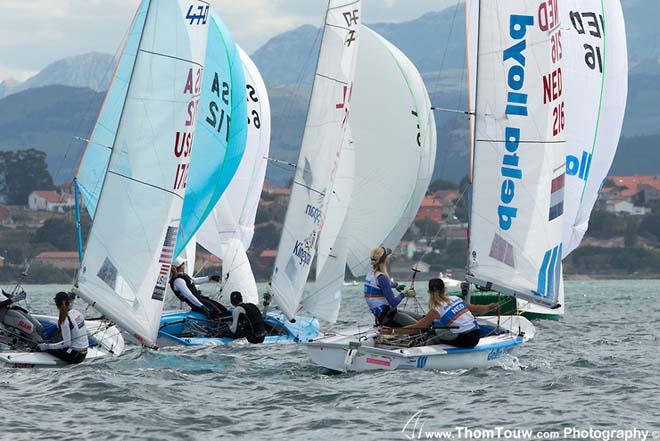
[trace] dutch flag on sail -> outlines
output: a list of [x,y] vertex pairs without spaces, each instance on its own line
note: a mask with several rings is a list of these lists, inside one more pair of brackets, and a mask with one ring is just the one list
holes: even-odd
[[549,213],[549,222],[557,218],[563,214],[564,202],[564,193],[565,175],[563,172],[561,175],[553,179],[551,185],[551,197]]

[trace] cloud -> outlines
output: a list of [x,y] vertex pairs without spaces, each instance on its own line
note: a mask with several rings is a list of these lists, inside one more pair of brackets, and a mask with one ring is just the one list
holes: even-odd
[[[45,65],[65,57],[95,51],[115,54],[125,34],[133,15],[139,4],[139,0],[2,0],[2,12],[0,19],[0,61],[0,80],[13,76],[22,78],[42,69]],[[305,24],[320,25],[325,15],[328,0],[211,0],[216,9],[234,35],[237,41],[247,52],[251,53],[279,33],[291,30]],[[413,19],[427,12],[440,10],[460,0],[363,0],[363,20],[368,23],[384,21],[397,22]]]

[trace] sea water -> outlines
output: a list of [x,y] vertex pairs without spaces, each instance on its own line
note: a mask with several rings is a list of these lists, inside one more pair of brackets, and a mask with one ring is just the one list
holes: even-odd
[[[615,430],[647,430],[660,436],[660,281],[583,281],[566,283],[566,316],[560,321],[536,321],[537,337],[495,369],[448,372],[418,370],[341,374],[333,374],[313,364],[299,345],[170,348],[155,351],[129,346],[122,357],[56,370],[14,370],[0,367],[0,394],[2,410],[0,439],[15,440],[55,439],[252,440],[398,440],[443,437],[481,439],[565,439],[617,439]],[[372,323],[358,287],[344,287],[341,320],[334,328]],[[26,286],[32,311],[53,314],[52,296],[64,286]],[[76,307],[85,312],[85,305],[78,299]]]

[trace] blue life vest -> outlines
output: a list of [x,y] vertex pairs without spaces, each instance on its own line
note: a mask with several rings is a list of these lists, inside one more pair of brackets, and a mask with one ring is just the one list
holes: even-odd
[[364,294],[367,305],[374,316],[379,317],[382,312],[389,308],[389,304],[386,299],[382,290],[378,285],[377,278],[380,273],[375,273],[370,270],[366,277],[364,285]]

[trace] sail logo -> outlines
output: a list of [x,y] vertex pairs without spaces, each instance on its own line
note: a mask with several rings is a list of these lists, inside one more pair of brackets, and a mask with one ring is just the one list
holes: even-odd
[[561,278],[562,245],[561,244],[545,252],[541,266],[538,275],[538,282],[536,294],[542,297],[549,297],[559,290],[559,282]]
[[308,204],[305,211],[306,215],[313,219],[316,225],[320,225],[321,221],[321,211],[320,209],[309,204]]
[[[528,117],[528,111],[527,104],[528,94],[524,92],[526,59],[525,55],[526,45],[527,28],[534,25],[534,16],[510,15],[509,34],[513,40],[517,42],[503,52],[503,59],[505,63],[513,61],[508,70],[507,83],[509,90],[507,94],[507,103],[505,111],[507,116],[515,116]],[[503,179],[501,187],[500,197],[501,203],[498,208],[499,229],[506,231],[510,229],[514,219],[517,215],[517,209],[513,204],[515,196],[516,181],[521,181],[523,174],[519,162],[520,158],[517,152],[520,144],[521,134],[520,128],[512,127],[505,127],[505,146],[506,152],[503,157],[501,173]]]
[[[187,13],[185,18],[190,21],[189,25],[206,25],[208,18],[209,4],[196,6],[194,5],[190,5]],[[197,13],[194,12],[197,11]]]
[[310,265],[312,258],[311,253],[307,252],[304,247],[304,242],[296,241],[293,252],[294,255],[300,259],[300,265]]
[[583,151],[581,157],[581,158],[571,155],[567,155],[566,160],[566,173],[570,176],[576,176],[580,179],[585,181],[588,179],[592,160],[592,154],[588,153],[587,151]]

